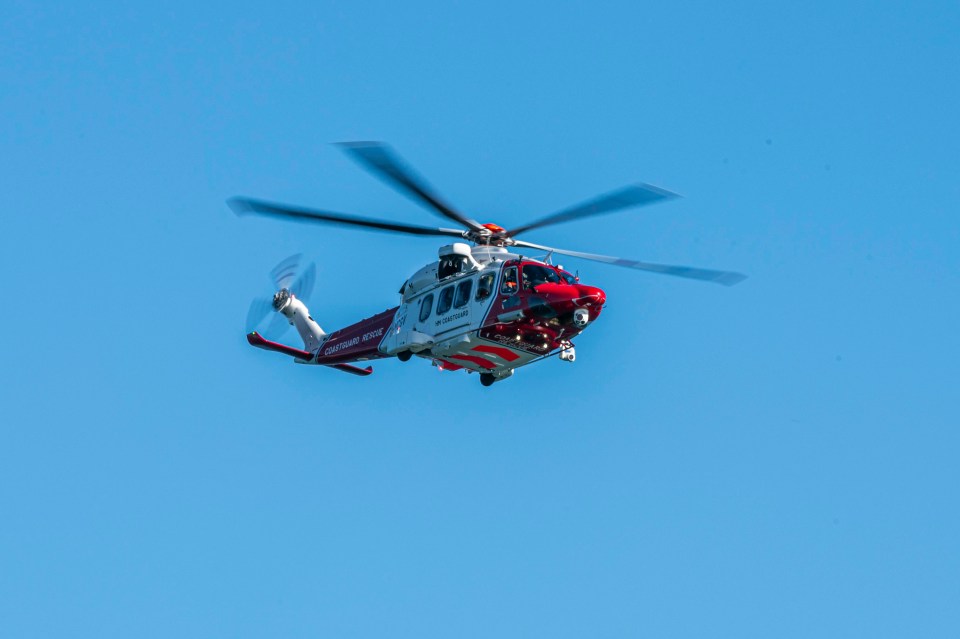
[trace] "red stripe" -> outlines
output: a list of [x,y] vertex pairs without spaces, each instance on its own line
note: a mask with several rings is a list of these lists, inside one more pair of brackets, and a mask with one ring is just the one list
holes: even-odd
[[474,351],[492,354],[497,356],[509,362],[518,359],[520,357],[507,348],[485,345],[480,345],[473,348]]
[[456,359],[470,362],[484,368],[493,369],[498,366],[489,360],[480,357],[468,355],[457,354],[449,357],[451,359]]

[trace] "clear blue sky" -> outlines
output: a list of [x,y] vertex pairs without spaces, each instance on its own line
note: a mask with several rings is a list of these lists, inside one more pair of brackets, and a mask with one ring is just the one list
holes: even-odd
[[[330,3],[32,3],[7,0],[0,9],[0,148],[3,353],[0,368],[0,635],[7,637],[955,637],[960,631],[960,442],[957,395],[960,378],[960,154],[960,9],[955,2],[807,3]],[[241,194],[412,222],[443,223],[366,175],[328,143],[356,139],[387,140],[457,206],[478,219],[510,226],[633,181],[648,181],[686,196],[654,208],[544,229],[527,239],[572,249],[746,272],[751,279],[730,289],[570,260],[585,282],[605,288],[610,302],[602,319],[579,340],[576,364],[540,363],[487,390],[472,376],[439,372],[422,361],[378,363],[369,379],[301,366],[245,345],[242,326],[250,297],[268,292],[267,271],[284,256],[303,251],[319,266],[311,312],[328,331],[394,305],[404,277],[436,256],[437,241],[234,217],[223,200]]]

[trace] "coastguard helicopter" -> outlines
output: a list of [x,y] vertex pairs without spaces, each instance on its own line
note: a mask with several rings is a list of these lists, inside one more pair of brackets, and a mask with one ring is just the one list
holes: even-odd
[[[316,271],[312,264],[301,270],[296,256],[283,261],[271,273],[278,292],[271,297],[254,300],[249,311],[247,340],[253,346],[291,356],[296,363],[326,366],[364,377],[374,372],[371,366],[359,367],[354,364],[393,356],[404,362],[417,355],[445,371],[477,372],[484,387],[512,376],[516,369],[555,355],[567,363],[576,360],[573,339],[597,320],[607,300],[602,289],[581,283],[578,277],[552,262],[552,255],[561,255],[645,271],[732,286],[746,278],[740,273],[652,263],[549,247],[517,239],[518,235],[547,226],[677,198],[675,193],[647,184],[631,185],[508,230],[493,223],[480,223],[450,207],[385,144],[374,142],[352,142],[339,144],[360,165],[406,195],[462,228],[436,228],[368,218],[241,197],[230,198],[228,205],[238,215],[254,214],[290,220],[364,228],[411,235],[445,237],[461,240],[440,247],[437,260],[418,270],[400,285],[401,304],[329,334],[315,322],[304,302],[313,286]],[[274,324],[294,326],[302,339],[303,349],[268,340],[256,330],[272,311],[276,312]],[[540,260],[519,254],[516,249],[532,249],[547,256]]]

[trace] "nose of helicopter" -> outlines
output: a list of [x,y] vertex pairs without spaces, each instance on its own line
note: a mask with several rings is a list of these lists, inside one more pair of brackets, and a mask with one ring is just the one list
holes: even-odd
[[606,294],[602,289],[595,287],[579,284],[576,285],[580,296],[579,301],[581,305],[599,308],[605,304],[606,300]]

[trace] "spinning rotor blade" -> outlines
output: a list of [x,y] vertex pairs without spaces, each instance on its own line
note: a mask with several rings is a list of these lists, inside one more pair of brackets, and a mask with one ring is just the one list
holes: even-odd
[[463,231],[454,229],[434,228],[398,223],[312,209],[262,201],[243,197],[234,197],[227,201],[228,206],[238,215],[254,214],[288,218],[303,221],[323,222],[345,226],[363,227],[422,236],[448,236],[463,237]]
[[609,213],[626,208],[642,206],[678,197],[678,194],[647,184],[638,184],[625,187],[618,190],[600,196],[506,232],[505,235],[510,237],[533,229],[586,217]]
[[264,332],[270,339],[280,339],[290,326],[290,322],[283,313],[278,313],[273,310],[273,297],[258,297],[250,303],[250,309],[247,313],[246,333],[250,334],[259,328],[267,318],[268,315],[274,315]]
[[316,270],[314,263],[310,263],[300,276],[293,282],[289,289],[293,295],[302,301],[306,301],[312,292],[315,280]]
[[266,297],[252,299],[247,316],[245,326],[247,333],[253,332],[266,318],[273,310],[272,303],[272,298]]
[[675,265],[668,265],[649,263],[609,256],[557,249],[516,240],[514,246],[532,248],[583,259],[601,262],[634,269],[715,283],[727,286],[732,286],[746,279],[745,275],[736,272],[720,271]]
[[294,254],[280,262],[270,273],[270,277],[276,289],[290,288],[299,270],[299,263],[301,256],[300,254]]
[[[301,271],[300,266],[301,254],[295,254],[286,258],[270,271],[270,280],[277,289],[286,289],[299,299],[304,300],[309,297],[314,285],[316,274],[315,264],[311,263]],[[273,316],[264,334],[273,339],[279,339],[290,326],[289,320],[282,313],[276,312],[273,303],[273,296],[256,298],[251,302],[246,319],[246,330],[248,334],[258,329],[264,322],[269,314]]]
[[264,334],[269,338],[275,340],[281,338],[291,326],[288,319],[282,313],[275,313],[268,326]]
[[377,142],[347,142],[339,144],[352,158],[367,169],[409,196],[420,201],[441,215],[479,233],[486,231],[479,223],[457,212],[439,198],[410,168],[405,166],[402,160],[393,153],[387,145]]
[[289,322],[285,316],[274,311],[271,297],[255,298],[251,303],[248,313],[245,326],[245,332],[248,334],[257,330],[264,322],[268,315],[274,314],[266,329],[263,333],[271,339],[279,339],[286,331],[290,326]]

